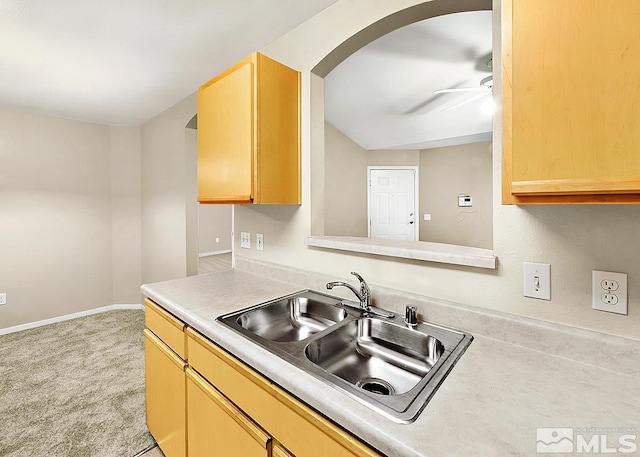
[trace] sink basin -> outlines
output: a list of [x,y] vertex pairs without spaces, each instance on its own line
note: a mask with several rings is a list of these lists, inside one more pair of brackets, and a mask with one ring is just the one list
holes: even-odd
[[347,317],[347,311],[337,306],[340,301],[336,299],[310,291],[304,293],[282,298],[265,304],[257,308],[244,312],[237,317],[237,323],[243,328],[261,337],[271,341],[283,342],[303,340],[320,331],[343,320]]
[[407,423],[416,419],[473,339],[470,334],[424,322],[412,327],[405,325],[403,316],[389,312],[390,318],[367,315],[360,310],[347,307],[340,298],[310,290],[304,290],[288,296],[218,317],[218,321],[249,340],[323,382],[342,391],[353,398],[396,422]]
[[310,343],[305,349],[305,357],[323,369],[364,390],[383,395],[399,395],[407,392],[417,385],[430,371],[444,352],[444,344],[435,337],[380,319],[362,318],[353,321]]

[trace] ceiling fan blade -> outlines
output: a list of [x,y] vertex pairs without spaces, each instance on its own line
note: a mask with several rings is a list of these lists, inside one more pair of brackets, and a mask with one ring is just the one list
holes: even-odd
[[480,87],[473,87],[471,88],[460,88],[444,89],[440,89],[433,92],[435,94],[447,93],[462,92],[468,92],[472,91],[485,90],[484,88]]
[[463,106],[472,102],[490,93],[491,92],[485,91],[483,92],[485,93],[478,94],[474,96],[455,104],[442,110],[441,111],[441,112],[445,112],[450,110],[456,108]]

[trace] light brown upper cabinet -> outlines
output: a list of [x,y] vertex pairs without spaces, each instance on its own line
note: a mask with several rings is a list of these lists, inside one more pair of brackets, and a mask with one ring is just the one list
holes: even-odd
[[548,203],[640,203],[640,17],[640,2],[636,0],[502,0],[503,74],[503,204]]
[[300,204],[301,200],[300,130],[300,73],[259,53],[254,53],[199,88],[198,96],[198,202],[206,203]]

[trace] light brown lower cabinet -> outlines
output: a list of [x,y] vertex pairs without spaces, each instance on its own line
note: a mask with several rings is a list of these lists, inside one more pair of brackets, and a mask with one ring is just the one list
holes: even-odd
[[150,330],[144,329],[145,354],[146,410],[148,428],[162,450],[166,457],[186,457],[185,422],[185,362],[179,357]]
[[150,300],[145,299],[145,319],[147,327],[144,331],[146,399],[147,425],[166,457],[315,457],[381,457],[378,453],[222,349]]
[[[272,455],[280,457],[380,457],[378,453],[286,392],[192,329],[187,327],[187,352],[189,356],[189,374],[193,369],[199,374],[198,378],[209,383],[240,411],[241,417],[246,417],[271,437],[276,445],[272,446]],[[191,435],[191,412],[189,412],[188,428],[189,432],[189,440],[188,444],[190,457],[198,457],[212,454],[192,454]],[[210,422],[209,433],[213,434],[218,423]],[[255,437],[249,437],[247,433],[245,440],[255,441]],[[223,453],[219,455],[246,455],[235,453]],[[192,404],[191,398],[188,403],[189,408]]]
[[293,457],[287,450],[282,447],[277,443],[275,443],[272,448],[272,457]]
[[187,438],[189,455],[194,457],[207,456],[269,457],[271,437],[255,424],[218,392],[203,378],[190,368],[187,368],[187,419],[188,427]]

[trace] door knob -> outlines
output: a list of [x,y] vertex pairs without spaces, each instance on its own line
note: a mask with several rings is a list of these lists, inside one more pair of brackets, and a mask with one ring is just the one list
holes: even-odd
[[409,224],[413,224],[415,222],[413,221],[409,221]]

